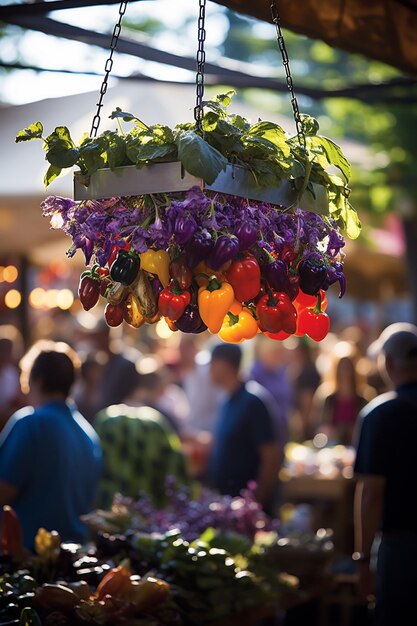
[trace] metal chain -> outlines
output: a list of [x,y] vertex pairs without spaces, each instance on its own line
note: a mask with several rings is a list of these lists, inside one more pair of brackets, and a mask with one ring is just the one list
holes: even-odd
[[198,34],[198,49],[196,59],[197,64],[196,83],[196,105],[194,109],[194,118],[196,122],[197,131],[202,131],[203,109],[203,105],[202,105],[204,93],[204,72],[205,58],[206,56],[204,47],[206,36],[205,24],[206,0],[199,0]]
[[291,98],[291,103],[296,127],[298,142],[303,149],[306,149],[306,140],[302,121],[294,88],[290,67],[289,59],[281,27],[281,23],[277,5],[277,0],[272,0],[270,5],[272,20],[276,28],[278,45],[281,53],[283,66],[285,70],[287,85]]
[[126,11],[128,0],[122,0],[119,9],[119,18],[114,27],[110,47],[110,53],[105,65],[105,72],[99,94],[99,100],[97,104],[97,111],[93,119],[89,137],[96,137],[101,120],[101,109],[103,105],[103,100],[107,90],[109,77],[113,67],[113,55],[118,43],[119,38],[121,31],[121,25],[122,19]]

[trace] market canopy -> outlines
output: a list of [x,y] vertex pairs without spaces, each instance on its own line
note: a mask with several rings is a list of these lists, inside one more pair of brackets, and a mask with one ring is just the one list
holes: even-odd
[[[360,0],[278,0],[282,25],[293,31],[300,33],[312,38],[324,40],[331,46],[379,60],[412,74],[417,74],[417,0],[368,0],[364,2]],[[13,3],[0,7],[0,20],[30,28],[35,16],[39,18],[56,9],[64,9],[84,6],[117,4],[118,0],[55,0],[51,2],[36,2]],[[270,0],[213,0],[238,12],[271,22]]]
[[[365,2],[361,0],[278,0],[282,25],[291,30],[316,39],[322,39],[331,46],[362,54],[370,58],[376,59],[410,73],[417,73],[417,0],[369,0]],[[270,0],[214,0],[232,10],[271,22]]]

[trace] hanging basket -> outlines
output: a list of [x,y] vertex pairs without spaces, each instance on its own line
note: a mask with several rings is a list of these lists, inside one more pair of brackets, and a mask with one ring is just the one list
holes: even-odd
[[[274,340],[306,335],[318,342],[329,333],[326,291],[334,283],[340,283],[340,297],[344,294],[343,253],[344,240],[340,230],[344,228],[349,236],[356,237],[361,229],[357,214],[348,202],[350,166],[339,147],[329,139],[318,135],[318,123],[312,117],[300,115],[275,2],[272,2],[272,18],[276,28],[296,125],[296,135],[290,138],[279,125],[263,121],[251,124],[241,116],[228,113],[232,91],[204,102],[205,22],[205,0],[199,0],[198,43],[194,121],[171,129],[160,124],[148,126],[133,114],[116,109],[110,117],[118,122],[121,131],[106,131],[98,136],[100,116],[126,3],[122,0],[90,136],[76,146],[66,126],[60,126],[44,139],[40,121],[19,132],[15,141],[42,139],[50,166],[44,179],[47,185],[65,169],[77,164],[81,170],[74,175],[74,200],[50,197],[41,205],[53,228],[60,228],[73,239],[69,256],[82,249],[88,270],[81,277],[78,295],[86,311],[96,305],[102,295],[106,302],[105,319],[110,326],[119,326],[124,320],[136,329],[164,318],[170,329],[194,334],[208,330],[229,343],[238,343],[262,333]],[[133,129],[125,133],[120,121],[134,124]]]
[[212,185],[208,184],[201,178],[193,176],[186,171],[180,161],[169,163],[157,163],[146,166],[139,170],[134,165],[121,167],[111,170],[104,167],[88,177],[79,173],[74,173],[74,199],[78,201],[110,198],[116,196],[141,196],[150,194],[171,193],[186,191],[195,186],[211,191],[268,203],[283,207],[297,206],[297,208],[321,214],[327,214],[329,202],[327,190],[321,185],[312,184],[312,192],[304,193],[298,199],[298,192],[295,181],[283,180],[276,188],[265,188],[257,185],[251,172],[242,166],[234,165],[229,165],[220,173]]

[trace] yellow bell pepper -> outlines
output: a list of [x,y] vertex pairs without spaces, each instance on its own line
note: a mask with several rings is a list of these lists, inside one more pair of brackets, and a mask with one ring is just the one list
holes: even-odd
[[238,314],[229,311],[225,317],[221,328],[218,334],[221,339],[226,342],[236,344],[255,337],[258,332],[258,324],[249,310],[244,307]]
[[225,316],[234,302],[234,294],[233,289],[229,283],[220,281],[217,277],[214,276],[209,279],[207,286],[200,287],[198,294],[198,305],[201,318],[212,334],[218,333],[221,328]]
[[170,280],[169,269],[170,258],[168,253],[163,249],[157,250],[149,249],[140,255],[141,269],[153,274],[157,275],[164,288],[168,285]]
[[140,307],[139,301],[136,295],[132,293],[129,293],[126,299],[125,306],[125,313],[124,318],[126,322],[130,325],[135,328],[140,328],[146,321],[144,317],[141,312]]

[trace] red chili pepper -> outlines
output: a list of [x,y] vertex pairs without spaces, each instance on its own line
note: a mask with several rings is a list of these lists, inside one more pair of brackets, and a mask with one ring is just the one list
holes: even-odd
[[94,307],[97,303],[100,297],[101,285],[100,279],[96,271],[98,266],[94,266],[92,268],[81,275],[78,290],[79,299],[85,311],[87,311]]
[[264,332],[277,333],[281,331],[292,334],[296,331],[296,325],[297,313],[289,297],[286,293],[269,290],[268,293],[261,298],[258,303],[256,309],[260,329]]
[[300,336],[306,335],[317,342],[322,341],[327,335],[330,329],[330,319],[328,315],[321,310],[321,298],[319,295],[315,308],[305,308],[300,310],[298,314],[297,327],[297,335]]
[[183,314],[186,308],[190,303],[191,299],[191,295],[189,291],[183,290],[173,281],[171,281],[170,285],[161,291],[158,302],[159,311],[162,316],[167,317],[173,322],[177,321]]
[[123,322],[125,310],[125,306],[124,302],[118,304],[114,304],[108,303],[105,308],[105,312],[104,312],[106,323],[111,327],[117,327]]
[[255,257],[249,255],[233,261],[229,269],[225,272],[225,276],[228,282],[232,285],[235,297],[240,302],[245,302],[254,298],[259,294],[261,287],[261,274],[259,265]]
[[2,523],[1,546],[3,553],[15,558],[19,558],[22,554],[24,550],[23,536],[22,527],[15,511],[10,506],[6,505],[3,508]]

